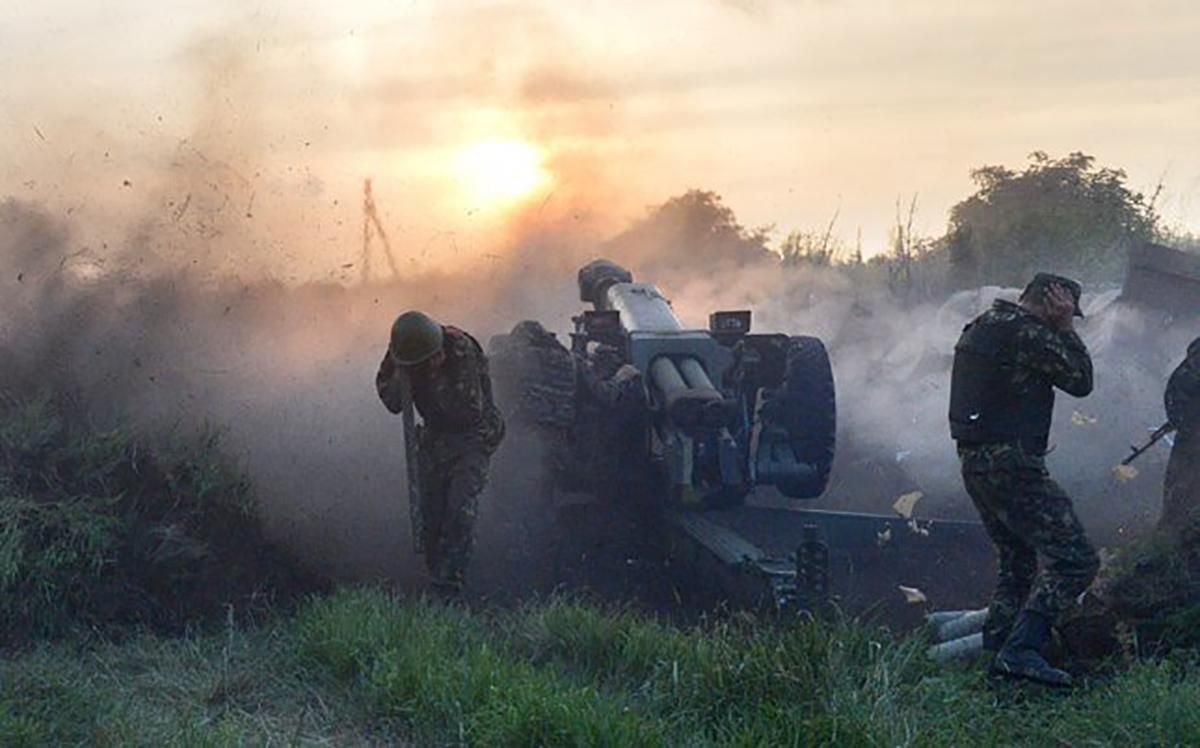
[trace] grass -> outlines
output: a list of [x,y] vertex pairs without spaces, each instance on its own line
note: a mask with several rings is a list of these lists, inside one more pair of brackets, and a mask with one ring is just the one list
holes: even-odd
[[980,666],[940,670],[923,657],[924,642],[848,623],[797,622],[782,626],[736,618],[680,629],[624,611],[605,611],[566,601],[552,601],[518,610],[476,613],[423,601],[405,601],[378,589],[343,589],[305,602],[294,614],[247,628],[230,621],[223,630],[169,639],[146,633],[116,643],[73,638],[0,659],[0,745],[354,745],[358,744],[604,746],[925,745],[1189,745],[1200,741],[1200,669],[1188,654],[1130,664],[1113,677],[1064,693],[990,682]]
[[[852,622],[765,622],[742,614],[682,629],[626,610],[606,610],[557,599],[519,609],[475,612],[371,589],[343,588],[286,609],[255,604],[260,590],[308,590],[283,557],[263,543],[249,485],[223,458],[212,434],[154,450],[125,429],[100,432],[67,420],[51,399],[0,401],[0,647],[0,745],[214,745],[749,746],[1168,745],[1200,744],[1200,661],[1184,647],[1168,658],[1109,664],[1106,677],[1067,694],[990,682],[982,668],[939,669],[924,657],[925,642]],[[1195,609],[1181,609],[1169,623],[1182,632],[1196,629]]]
[[142,625],[173,631],[220,615],[230,601],[249,609],[263,596],[303,589],[311,583],[282,552],[265,542],[250,485],[244,475],[224,458],[215,431],[159,440],[121,426],[104,432],[89,425],[49,395],[22,399],[0,392],[0,626],[6,640],[52,638],[73,627]]

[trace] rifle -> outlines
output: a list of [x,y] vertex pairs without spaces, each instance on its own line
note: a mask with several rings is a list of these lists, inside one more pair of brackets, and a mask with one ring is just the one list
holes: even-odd
[[1135,445],[1131,446],[1131,454],[1124,459],[1120,464],[1123,465],[1129,465],[1141,455],[1147,451],[1168,434],[1176,430],[1170,422],[1166,422],[1152,432],[1147,442],[1139,447]]
[[421,512],[421,496],[418,427],[415,421],[415,417],[410,376],[408,371],[402,367],[397,367],[395,376],[403,404],[401,413],[403,425],[409,511],[409,515],[414,549],[419,555],[424,553],[422,538],[423,520]]

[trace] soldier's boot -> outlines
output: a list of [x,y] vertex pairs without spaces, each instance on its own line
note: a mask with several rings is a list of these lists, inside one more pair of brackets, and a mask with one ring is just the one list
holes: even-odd
[[991,669],[993,673],[1014,678],[1020,678],[1055,687],[1070,687],[1073,683],[1072,677],[1065,671],[1055,668],[1046,661],[1041,653],[1050,636],[1051,623],[1045,615],[1035,611],[1022,610],[1008,639],[1001,648],[994,660]]

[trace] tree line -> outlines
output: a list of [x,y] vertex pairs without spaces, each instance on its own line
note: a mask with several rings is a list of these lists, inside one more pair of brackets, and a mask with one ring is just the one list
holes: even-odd
[[923,296],[990,284],[1014,286],[1022,284],[1034,270],[1046,270],[1078,277],[1090,283],[1120,282],[1131,248],[1149,240],[1173,244],[1194,244],[1192,237],[1170,233],[1154,207],[1159,190],[1148,196],[1131,188],[1124,170],[1099,166],[1094,157],[1077,151],[1056,159],[1038,150],[1020,170],[991,164],[971,171],[975,192],[950,208],[946,232],[939,236],[919,236],[911,228],[917,203],[898,204],[888,252],[865,258],[859,240],[851,244],[836,233],[837,214],[821,229],[790,231],[773,247],[774,227],[745,228],[716,192],[693,189],[656,207],[642,220],[607,243],[605,250],[615,256],[636,257],[643,267],[746,265],[767,262],[793,267],[828,267],[882,277],[897,294]]

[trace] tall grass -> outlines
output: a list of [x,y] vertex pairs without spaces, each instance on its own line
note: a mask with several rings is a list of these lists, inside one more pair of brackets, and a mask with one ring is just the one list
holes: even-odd
[[248,480],[222,456],[218,436],[211,432],[154,444],[123,427],[101,432],[75,419],[52,398],[18,399],[0,396],[0,629],[4,634],[1,644],[59,635],[73,627],[98,627],[133,623],[174,630],[221,613],[227,603],[242,603],[252,594],[302,585],[305,579],[285,557],[264,541]]
[[297,620],[298,652],[312,672],[325,672],[339,688],[365,698],[366,716],[427,739],[482,745],[953,745],[1103,743],[1118,735],[1125,744],[1183,744],[1200,739],[1200,716],[1191,706],[1200,694],[1200,678],[1186,657],[1141,664],[1110,683],[1094,683],[1067,695],[990,681],[981,667],[941,671],[923,656],[925,642],[853,624],[798,621],[783,626],[733,619],[682,630],[629,612],[608,612],[568,602],[555,602],[486,618],[423,603],[404,603],[377,591],[344,592],[306,607]]
[[168,639],[145,635],[116,644],[48,644],[0,662],[0,745],[144,745],[354,744],[608,746],[730,746],[1193,745],[1200,741],[1200,673],[1189,655],[1136,663],[1112,678],[1065,693],[990,681],[980,666],[940,670],[923,658],[923,642],[848,623],[716,621],[681,630],[629,612],[604,611],[569,602],[552,602],[515,611],[478,613],[369,590],[343,590],[305,603],[295,614],[249,630],[230,623],[220,632]]
[[595,683],[569,677],[561,668],[534,662],[514,650],[509,639],[463,611],[418,601],[403,606],[381,593],[343,592],[314,603],[302,612],[296,623],[297,653],[316,669],[328,672],[336,681],[365,700],[368,716],[385,721],[424,740],[451,740],[483,745],[562,745],[629,746],[662,744],[662,727],[632,712],[633,702],[623,693],[602,689]]

